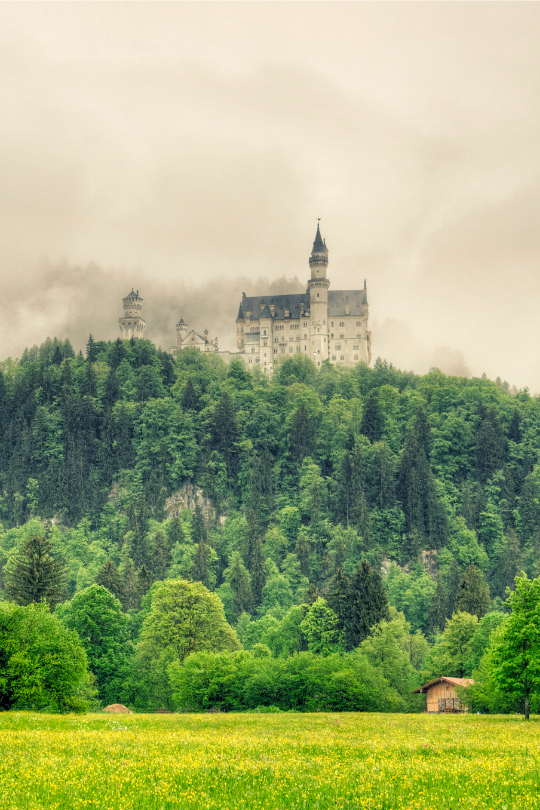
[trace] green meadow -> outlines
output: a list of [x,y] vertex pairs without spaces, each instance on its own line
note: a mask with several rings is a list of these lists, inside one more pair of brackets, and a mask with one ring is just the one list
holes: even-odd
[[84,807],[99,810],[185,810],[288,809],[365,808],[369,810],[455,808],[483,808],[497,810],[540,808],[540,717],[526,722],[518,716],[288,713],[265,714],[77,715],[60,716],[11,711],[0,715],[0,792],[3,810],[77,810]]

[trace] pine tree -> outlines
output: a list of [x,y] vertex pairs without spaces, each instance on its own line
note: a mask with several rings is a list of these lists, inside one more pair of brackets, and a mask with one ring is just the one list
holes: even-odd
[[176,543],[182,543],[184,539],[184,534],[181,522],[179,516],[175,516],[167,522],[166,527],[169,548],[173,548]]
[[140,598],[144,597],[149,590],[154,580],[151,573],[149,569],[146,565],[142,565],[137,572],[137,588]]
[[477,477],[481,483],[485,484],[495,471],[502,468],[505,462],[507,453],[507,443],[501,428],[495,409],[492,409],[480,423],[476,431],[475,442],[476,467]]
[[181,405],[183,410],[188,411],[192,411],[196,413],[200,411],[201,407],[199,396],[197,394],[193,385],[191,377],[189,377],[182,394]]
[[444,581],[439,572],[437,579],[437,585],[430,602],[428,620],[428,629],[430,633],[441,632],[444,630],[446,619],[448,615],[447,609],[448,603],[448,591]]
[[295,546],[294,551],[299,563],[301,574],[306,577],[309,577],[310,562],[311,546],[309,541],[305,534],[299,533]]
[[247,613],[251,613],[253,609],[253,596],[249,574],[242,562],[239,554],[237,553],[230,571],[229,580],[234,596],[234,609],[235,619],[238,619],[243,612]]
[[307,405],[303,404],[295,413],[291,423],[289,434],[290,451],[292,459],[300,466],[305,458],[309,456],[314,457],[317,445],[316,430],[316,421],[308,415]]
[[395,491],[394,474],[391,456],[391,452],[388,446],[385,442],[379,442],[374,447],[373,458],[369,478],[369,497],[370,503],[381,511],[394,506],[395,500]]
[[357,647],[369,634],[371,628],[383,619],[387,618],[388,612],[388,603],[385,589],[380,576],[370,564],[363,560],[352,578],[349,589],[349,611],[344,623],[346,649],[351,650]]
[[198,501],[197,502],[193,514],[191,533],[191,539],[194,544],[206,543],[207,539],[207,532],[202,510]]
[[86,346],[86,359],[89,364],[92,364],[96,362],[98,354],[98,349],[95,344],[92,334],[90,334]]
[[364,410],[360,429],[360,433],[366,436],[372,443],[377,442],[381,439],[383,424],[383,419],[378,398],[378,393],[376,389],[371,389],[365,401]]
[[208,565],[210,557],[210,548],[201,540],[198,544],[193,561],[192,570],[192,580],[201,582],[205,587],[209,587],[209,569]]
[[81,396],[97,397],[97,377],[93,363],[88,361],[85,366],[82,381],[81,379],[80,390]]
[[105,410],[111,410],[116,402],[121,398],[121,391],[114,368],[111,368],[107,376],[105,384],[105,389],[102,401],[103,406]]
[[104,587],[117,598],[121,602],[123,601],[124,593],[122,581],[119,573],[115,565],[108,559],[96,576],[95,583]]
[[225,463],[231,486],[236,485],[238,469],[238,448],[239,432],[234,404],[230,394],[226,391],[218,402],[212,419],[210,449],[220,453]]
[[476,616],[480,619],[489,611],[491,603],[489,588],[477,566],[471,563],[466,570],[459,587],[455,605],[455,610],[465,612]]
[[329,607],[337,614],[340,624],[340,629],[345,630],[350,607],[350,587],[351,583],[349,577],[343,574],[342,568],[339,568],[330,583],[327,600]]
[[129,559],[124,567],[122,579],[122,589],[123,595],[122,604],[124,611],[133,610],[138,610],[140,607],[140,598],[139,585],[137,579],[137,574],[132,561]]
[[15,559],[15,565],[7,574],[6,578],[5,591],[8,598],[20,605],[27,605],[45,600],[51,609],[66,598],[65,584],[67,579],[68,566],[65,562],[52,556],[53,548],[50,539],[44,536],[38,535],[27,540]]
[[516,443],[521,443],[522,439],[521,422],[521,416],[519,411],[516,407],[513,412],[511,420],[508,429],[508,438],[512,441]]
[[262,541],[260,536],[256,541],[253,548],[250,571],[251,577],[251,587],[253,598],[253,604],[255,608],[260,605],[262,598],[262,592],[266,582],[266,567]]
[[152,574],[154,580],[165,580],[171,563],[171,554],[168,540],[162,531],[158,531],[155,536],[154,541],[154,545],[152,557]]
[[127,352],[121,339],[122,338],[117,338],[113,346],[113,349],[110,356],[109,365],[112,370],[116,370],[123,360],[127,358]]

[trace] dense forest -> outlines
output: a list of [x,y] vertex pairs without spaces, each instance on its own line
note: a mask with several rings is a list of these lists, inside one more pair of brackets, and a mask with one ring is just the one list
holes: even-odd
[[[501,632],[507,591],[523,571],[531,578],[540,575],[540,398],[488,379],[448,377],[436,369],[422,377],[381,362],[342,369],[325,362],[319,371],[305,356],[284,360],[271,380],[237,360],[227,366],[218,356],[187,349],[176,359],[144,340],[101,342],[89,338],[85,355],[75,355],[69,341],[52,340],[24,352],[20,360],[0,362],[0,597],[19,605],[25,553],[49,560],[52,586],[44,596],[60,621],[75,631],[89,611],[108,612],[118,640],[101,675],[88,642],[86,651],[100,701],[121,700],[136,707],[253,708],[258,706],[413,709],[422,705],[409,693],[425,679],[443,674],[461,677],[479,668],[491,634]],[[158,648],[164,604],[180,615],[188,603],[202,605],[215,619],[215,641],[186,646],[182,655]],[[301,700],[291,685],[310,676],[317,687],[304,686]],[[182,599],[169,588],[183,582]]]

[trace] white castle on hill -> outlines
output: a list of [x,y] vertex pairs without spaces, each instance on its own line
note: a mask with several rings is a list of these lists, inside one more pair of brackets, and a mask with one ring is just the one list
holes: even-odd
[[[176,357],[184,348],[194,348],[204,352],[217,352],[227,363],[236,357],[242,359],[248,367],[259,366],[266,374],[272,374],[275,365],[284,358],[299,353],[311,358],[318,367],[325,359],[336,365],[353,366],[362,361],[368,364],[371,360],[371,332],[367,330],[369,313],[366,280],[362,289],[329,291],[330,281],[327,277],[328,251],[318,225],[311,255],[309,259],[310,275],[305,293],[247,297],[243,292],[236,321],[238,353],[220,351],[217,337],[212,341],[206,328],[203,335],[189,329],[182,317],[176,325],[177,343],[170,350]],[[143,337],[146,324],[140,316],[142,299],[133,290],[123,301],[124,317],[119,320],[122,338]]]
[[318,226],[309,263],[311,274],[307,284],[306,293],[269,296],[242,297],[236,322],[237,328],[237,347],[248,365],[258,364],[265,372],[271,373],[276,362],[285,356],[301,353],[309,357],[319,366],[328,358],[332,364],[352,366],[361,361],[369,363],[371,359],[371,334],[368,330],[368,305],[366,281],[362,290],[329,291],[330,281],[327,277],[328,251]]

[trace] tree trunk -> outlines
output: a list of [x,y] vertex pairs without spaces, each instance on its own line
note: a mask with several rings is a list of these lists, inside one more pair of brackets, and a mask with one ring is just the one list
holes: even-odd
[[530,710],[529,698],[527,695],[524,700],[524,710],[525,720],[529,720]]

